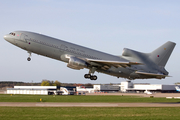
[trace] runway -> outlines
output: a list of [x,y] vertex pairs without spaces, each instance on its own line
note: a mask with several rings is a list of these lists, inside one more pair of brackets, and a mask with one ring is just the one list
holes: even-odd
[[13,107],[180,107],[180,103],[61,103],[41,102],[35,103],[31,102],[0,102],[0,106]]
[[163,98],[170,97],[180,97],[180,93],[154,93],[150,95],[149,95],[142,93],[102,93],[104,94],[100,93],[88,93],[85,95],[113,95],[128,96],[133,96],[148,97],[152,96],[155,97],[165,97]]

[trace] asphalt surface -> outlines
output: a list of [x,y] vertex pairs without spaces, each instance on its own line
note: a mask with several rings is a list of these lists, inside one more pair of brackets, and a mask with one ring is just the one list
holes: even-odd
[[[0,106],[13,107],[180,107],[180,103],[63,103],[45,102],[39,102],[35,103],[31,102],[0,102]],[[85,94],[88,95],[122,95],[138,96],[145,97],[152,97],[150,96],[157,97],[179,97],[180,99],[180,93],[157,93],[149,95],[148,95],[141,93],[108,93],[93,93],[91,94]]]
[[180,93],[154,93],[149,95],[144,93],[88,93],[85,95],[113,95],[128,96],[133,96],[148,97],[152,96],[155,97],[180,97]]
[[0,102],[0,106],[13,107],[180,107],[180,103],[56,103],[44,102],[46,103],[40,102],[36,103],[28,102]]

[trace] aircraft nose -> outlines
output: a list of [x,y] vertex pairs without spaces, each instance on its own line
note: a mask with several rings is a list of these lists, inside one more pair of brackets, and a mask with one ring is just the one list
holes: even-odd
[[7,40],[7,35],[4,35],[4,39]]
[[14,42],[12,38],[9,34],[5,34],[7,35],[4,35],[4,39],[9,42],[12,43]]
[[5,35],[4,37],[5,41],[7,39],[7,35]]

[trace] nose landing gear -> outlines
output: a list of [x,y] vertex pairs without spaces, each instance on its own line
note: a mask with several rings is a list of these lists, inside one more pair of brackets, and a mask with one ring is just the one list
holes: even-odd
[[28,51],[29,55],[30,56],[26,59],[29,61],[31,61],[31,57],[30,59],[31,55],[31,52]]
[[26,59],[29,61],[31,61],[31,58],[29,57]]

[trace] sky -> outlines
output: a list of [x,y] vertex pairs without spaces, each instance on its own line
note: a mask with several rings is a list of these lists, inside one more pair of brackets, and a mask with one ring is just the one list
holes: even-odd
[[123,48],[128,48],[142,52],[149,53],[163,44],[168,41],[172,41],[176,43],[176,46],[168,62],[165,67],[171,77],[160,80],[156,79],[134,80],[134,83],[168,84],[173,84],[180,81],[180,76],[179,72],[180,66],[179,62],[180,58],[180,46],[179,48],[180,40],[180,1],[178,0],[121,0],[32,0],[28,1],[20,0],[0,0],[0,37],[0,81],[11,81],[34,82],[40,82],[44,79],[55,81],[57,80],[63,83],[86,83],[99,84],[118,83],[128,80],[123,78],[118,78],[99,73],[94,73],[98,76],[98,80],[92,81],[88,79],[84,79],[84,74],[88,73],[88,69],[79,70],[75,70],[68,68],[66,63],[49,58],[34,54],[32,54],[31,61],[27,61],[28,54],[27,51],[21,49],[9,43],[3,39],[4,35],[14,31],[20,30],[36,32],[77,44],[90,48],[115,55],[121,55]]

